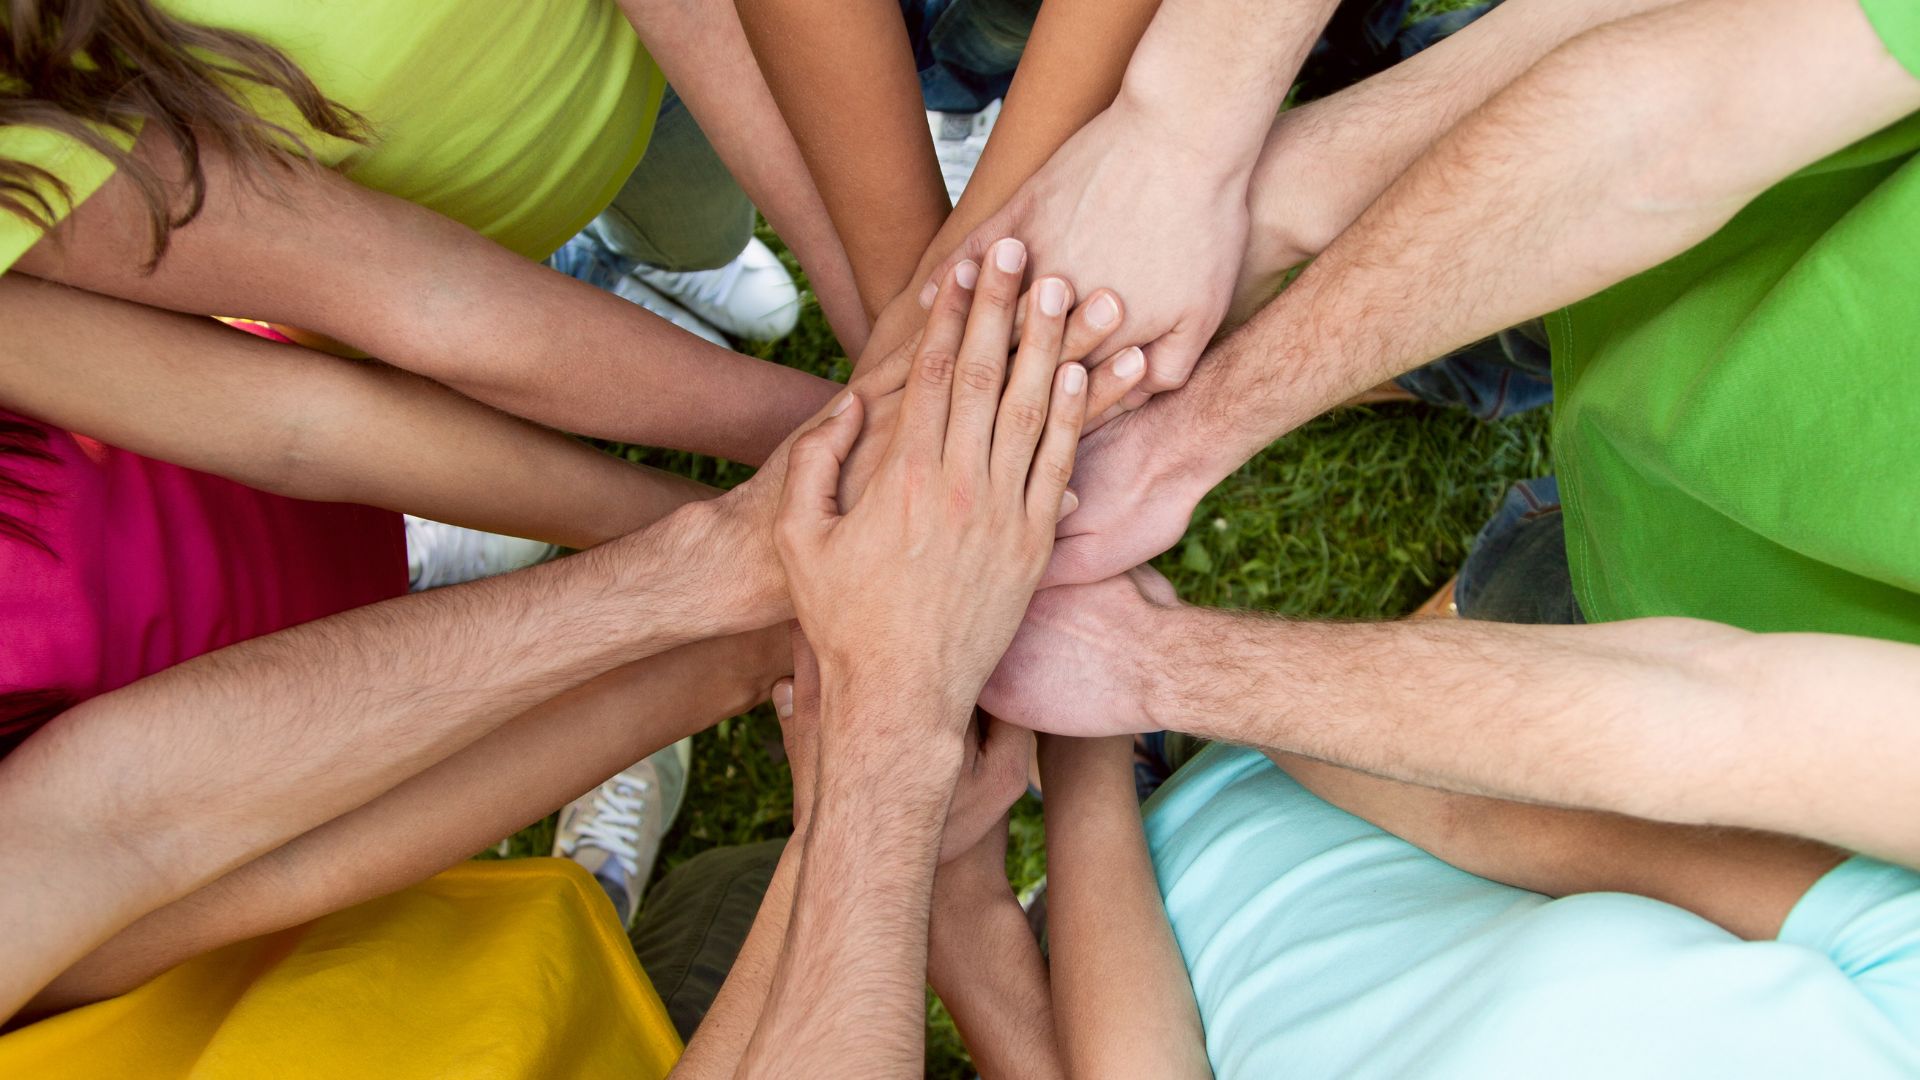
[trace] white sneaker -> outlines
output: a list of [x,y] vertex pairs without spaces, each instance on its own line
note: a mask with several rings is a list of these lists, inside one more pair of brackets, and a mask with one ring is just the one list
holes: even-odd
[[574,860],[588,870],[608,893],[626,926],[632,923],[661,844],[683,800],[691,757],[690,737],[663,749],[614,776],[561,810],[552,854]]
[[632,274],[730,335],[746,340],[771,341],[784,337],[798,325],[801,296],[797,284],[773,251],[755,237],[735,260],[715,270],[675,272],[641,265]]
[[404,519],[409,575],[409,590],[415,592],[485,578],[542,562],[557,555],[560,549],[553,544],[464,528],[405,514]]
[[995,99],[982,111],[972,114],[928,111],[927,116],[946,188],[952,203],[957,204],[978,163],[1001,109],[1002,99]]
[[662,294],[639,278],[637,272],[619,279],[610,288],[613,293],[648,310],[673,324],[723,348],[731,350],[733,346],[720,331],[706,321]]

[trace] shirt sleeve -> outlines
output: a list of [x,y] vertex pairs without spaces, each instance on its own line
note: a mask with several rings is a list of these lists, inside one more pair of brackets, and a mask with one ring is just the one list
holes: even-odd
[[1853,857],[1821,878],[1789,913],[1778,940],[1822,952],[1901,1031],[1920,1044],[1920,874],[1865,857]]
[[1920,0],[1861,0],[1862,9],[1889,51],[1911,72],[1920,78]]
[[[22,126],[0,126],[0,158],[39,166],[66,183],[68,199],[43,181],[38,190],[52,208],[54,224],[65,218],[73,209],[96,192],[116,171],[112,161],[73,138],[48,129]],[[8,210],[0,209],[0,273],[4,273],[43,237],[45,230],[39,225]],[[132,140],[120,132],[108,132],[108,137],[125,146]]]

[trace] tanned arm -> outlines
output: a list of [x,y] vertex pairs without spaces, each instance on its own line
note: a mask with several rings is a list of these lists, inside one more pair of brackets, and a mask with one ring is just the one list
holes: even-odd
[[1062,1050],[1071,1077],[1211,1078],[1202,1024],[1182,955],[1169,926],[1144,836],[1133,780],[1133,739],[1129,736],[1082,739],[1043,735],[1040,744],[1040,763],[1047,794],[1048,920],[1053,993]]
[[[15,265],[24,273],[160,308],[200,315],[245,315],[323,335],[531,420],[577,433],[690,450],[757,464],[834,393],[831,382],[705,343],[622,299],[542,267],[431,211],[356,184],[328,170],[300,167],[276,176],[278,192],[250,182],[213,146],[201,148],[209,192],[201,216],[172,234],[169,251],[153,273],[147,273],[141,196],[123,175],[113,178]],[[135,149],[167,176],[176,171],[159,139],[141,139]]]
[[480,529],[582,548],[639,529],[682,504],[718,493],[685,478],[630,464],[562,434],[507,415],[425,379],[379,363],[351,361],[309,349],[266,341],[200,317],[168,312],[20,275],[0,275],[0,338],[8,343],[0,364],[0,402],[17,411],[122,448],[293,498],[362,503]]

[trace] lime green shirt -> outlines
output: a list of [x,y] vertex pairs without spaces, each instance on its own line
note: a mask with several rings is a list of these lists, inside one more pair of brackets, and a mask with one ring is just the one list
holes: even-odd
[[[1697,248],[1550,318],[1557,403],[1553,436],[1574,586],[1584,613],[1593,622],[1668,614],[1706,618],[1759,631],[1837,632],[1920,643],[1920,162],[1920,115],[1915,115],[1781,182]],[[1920,75],[1920,5],[1911,0],[1861,0],[1890,51]]]
[[[286,52],[326,95],[367,117],[374,136],[368,146],[311,135],[286,102],[268,94],[252,95],[256,110],[304,135],[320,160],[364,185],[438,211],[531,258],[549,255],[611,201],[645,149],[666,82],[613,0],[568,0],[559,3],[474,0],[161,0],[165,10],[188,21],[250,33]],[[38,164],[64,179],[82,202],[112,174],[108,162],[72,140],[37,128],[0,128],[0,155]],[[10,266],[40,238],[40,230],[10,214],[0,213],[0,272]]]

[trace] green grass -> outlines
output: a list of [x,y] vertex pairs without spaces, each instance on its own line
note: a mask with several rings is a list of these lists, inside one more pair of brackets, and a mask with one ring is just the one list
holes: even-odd
[[[1549,473],[1544,413],[1492,424],[1415,405],[1338,410],[1303,427],[1245,465],[1202,502],[1183,541],[1155,562],[1188,602],[1316,618],[1379,619],[1405,614],[1439,587],[1459,566],[1468,544],[1510,482]],[[791,828],[790,777],[771,710],[764,707],[695,737],[688,798],[665,842],[656,876],[705,849],[787,836]],[[846,362],[810,295],[798,330],[781,342],[746,347],[752,354],[840,380],[848,374]],[[1039,806],[1024,798],[1015,808],[1008,862],[1010,880],[1023,891],[1041,879],[1045,865]],[[746,467],[685,454],[610,444],[612,453],[728,488],[752,474]],[[945,1010],[929,995],[928,1077],[971,1077],[970,1065]],[[551,848],[551,818],[509,838],[510,855],[544,854]],[[1416,16],[1463,6],[1466,0],[1416,0]]]

